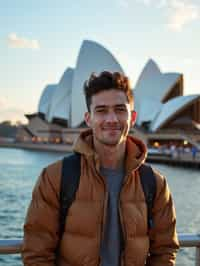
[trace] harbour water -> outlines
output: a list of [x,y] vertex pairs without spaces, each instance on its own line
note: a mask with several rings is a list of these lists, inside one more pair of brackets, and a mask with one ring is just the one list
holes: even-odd
[[[23,231],[22,231],[24,219],[29,202],[31,198],[31,192],[38,176],[42,169],[50,163],[63,157],[66,154],[33,151],[29,151],[13,149],[0,148],[0,231],[0,239],[14,239],[23,237]],[[175,202],[177,215],[177,229],[178,233],[200,233],[200,205],[199,201],[200,195],[200,175],[199,170],[195,170],[184,168],[179,168],[163,165],[153,164],[153,166],[166,176]],[[181,249],[179,252],[176,265],[179,266],[195,266],[194,255],[195,249],[187,248],[189,249]],[[20,255],[0,255],[0,266],[22,266]]]

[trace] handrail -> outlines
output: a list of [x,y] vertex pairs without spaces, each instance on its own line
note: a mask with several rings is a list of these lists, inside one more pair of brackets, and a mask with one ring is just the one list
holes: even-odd
[[[183,248],[192,247],[196,247],[196,251],[195,266],[200,266],[200,234],[179,234],[178,237],[179,237],[180,247],[185,247]],[[10,239],[8,240],[0,240],[0,254],[15,254],[20,253],[22,252],[22,248],[23,240],[21,239]]]
[[195,266],[200,266],[200,234],[179,234],[179,237],[180,247],[196,247],[195,264]]
[[23,240],[21,239],[12,239],[4,240],[0,239],[0,254],[15,254],[20,253],[22,252],[22,248]]

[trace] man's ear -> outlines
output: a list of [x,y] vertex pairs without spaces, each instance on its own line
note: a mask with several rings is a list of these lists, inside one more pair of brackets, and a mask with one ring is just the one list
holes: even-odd
[[131,126],[135,126],[134,125],[136,121],[137,116],[137,112],[136,111],[132,111],[131,114]]
[[84,116],[85,121],[88,127],[91,127],[90,112],[86,112]]

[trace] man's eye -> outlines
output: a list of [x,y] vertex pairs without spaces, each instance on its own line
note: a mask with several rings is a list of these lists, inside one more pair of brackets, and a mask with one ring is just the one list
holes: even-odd
[[126,112],[126,109],[122,107],[120,107],[115,109],[117,110],[115,111],[120,112]]
[[104,109],[97,109],[96,112],[99,113],[103,113],[107,111]]

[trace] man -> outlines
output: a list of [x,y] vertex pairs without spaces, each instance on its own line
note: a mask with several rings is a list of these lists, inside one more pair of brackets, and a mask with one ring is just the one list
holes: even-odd
[[85,84],[84,88],[88,111],[85,115],[85,121],[90,130],[82,132],[73,150],[81,154],[81,172],[80,181],[75,200],[69,208],[61,241],[59,242],[59,197],[62,161],[57,162],[44,169],[34,189],[24,228],[23,262],[25,266],[55,266],[57,248],[59,243],[59,255],[58,260],[60,266],[77,266],[81,265],[94,266],[142,266],[146,265],[155,266],[170,266],[175,265],[176,252],[179,247],[175,228],[176,220],[172,198],[168,186],[164,177],[154,170],[156,178],[156,194],[152,210],[154,224],[153,228],[148,228],[147,215],[147,206],[140,180],[139,169],[145,160],[147,152],[145,145],[138,139],[128,135],[129,129],[135,122],[135,116],[132,93],[128,78],[119,73],[102,72],[99,76],[91,75],[90,79]]

